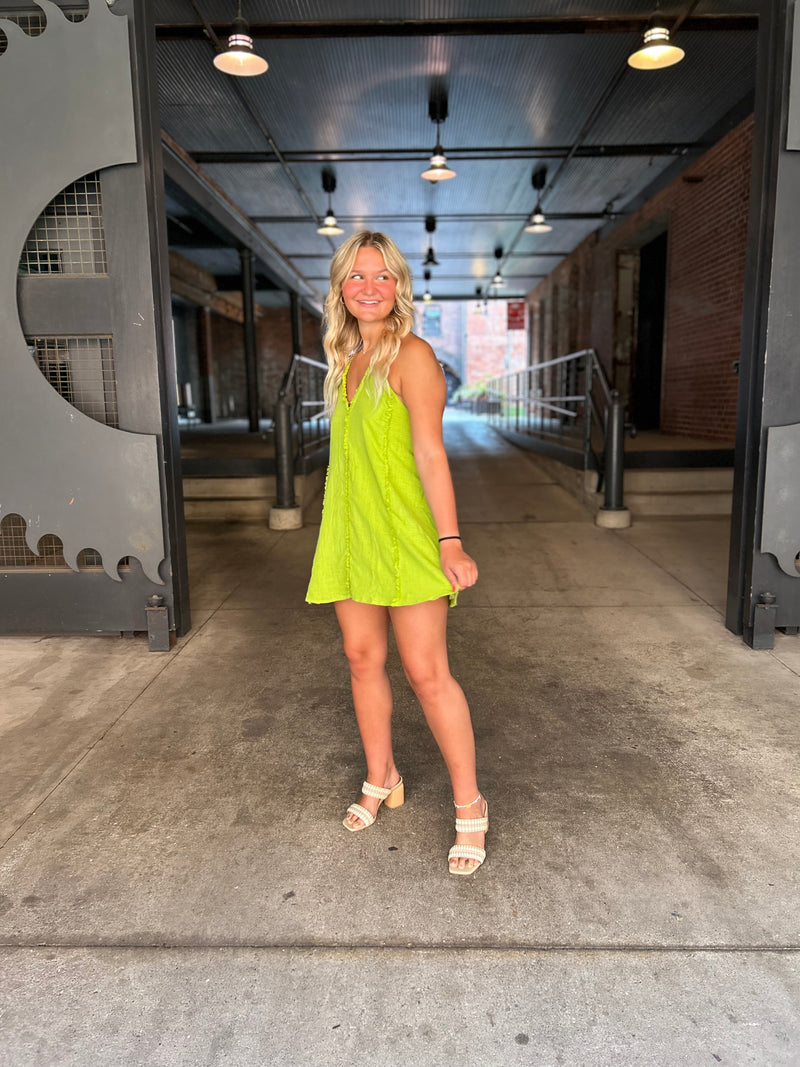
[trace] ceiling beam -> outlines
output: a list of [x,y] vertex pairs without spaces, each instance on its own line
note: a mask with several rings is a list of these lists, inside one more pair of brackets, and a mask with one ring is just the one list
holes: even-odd
[[[468,213],[436,214],[437,226],[440,222],[455,221],[459,222],[502,221],[523,221],[530,217],[530,211],[514,213],[491,212],[487,213]],[[412,222],[426,219],[426,215],[416,214],[381,215],[368,213],[347,216],[337,213],[337,221],[342,222],[361,224],[367,219],[371,222]],[[614,211],[597,212],[547,213],[548,220],[591,220],[607,221],[612,218],[616,218],[618,213]],[[301,223],[309,224],[311,220],[306,216],[275,215],[265,216],[253,215],[251,220],[260,225],[264,224]]]
[[[591,34],[641,34],[648,25],[649,16],[623,18],[586,16],[582,17],[459,19],[396,19],[272,22],[250,22],[250,36],[259,39],[281,39],[476,36]],[[757,31],[758,17],[755,11],[751,14],[694,15],[684,20],[680,31],[694,32]],[[179,22],[156,22],[156,35],[158,40],[192,40],[207,37],[203,24]],[[208,24],[216,36],[225,39],[231,31],[231,22]]]
[[248,247],[262,264],[266,274],[278,287],[297,292],[316,312],[322,308],[322,295],[252,221],[210,178],[169,135],[162,131],[162,150],[165,175],[188,200],[187,210],[199,217],[204,226],[213,232],[221,232],[230,236],[232,248]]
[[[281,153],[284,160],[291,163],[338,162],[422,162],[430,157],[430,146],[418,148],[399,149],[307,150],[285,151]],[[671,142],[616,145],[582,145],[572,155],[578,158],[606,158],[682,156],[707,150],[711,144],[696,142]],[[452,161],[492,161],[531,159],[558,159],[566,157],[572,150],[571,146],[483,146],[475,147],[447,148],[447,158]],[[190,154],[197,164],[252,164],[281,162],[274,153],[267,151],[195,151]]]
[[[567,251],[538,251],[536,252],[515,252],[509,257],[512,259],[555,258],[561,259],[571,253]],[[450,259],[471,259],[484,257],[487,253],[483,252],[435,252],[439,260]],[[292,260],[315,259],[315,260],[326,259],[324,255],[313,253],[291,253]],[[427,253],[418,251],[416,252],[404,252],[403,255],[406,260],[424,259]]]
[[[471,274],[446,274],[438,273],[432,275],[430,280],[432,285],[443,282],[458,281],[472,281],[476,286],[485,284],[482,276],[478,276]],[[505,284],[512,286],[523,281],[538,280],[548,277],[548,274],[536,273],[515,274],[504,275]],[[329,276],[312,277],[312,280],[329,285],[330,281]]]

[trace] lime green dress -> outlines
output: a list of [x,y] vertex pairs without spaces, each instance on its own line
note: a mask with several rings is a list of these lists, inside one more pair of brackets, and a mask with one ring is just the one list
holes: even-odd
[[449,595],[455,603],[452,586],[440,567],[437,531],[414,462],[408,410],[388,385],[377,401],[366,385],[370,372],[365,373],[350,404],[346,399],[347,371],[346,367],[331,422],[330,459],[325,488],[322,521],[306,599],[310,603],[326,603],[348,599],[367,604],[391,606],[412,605]]

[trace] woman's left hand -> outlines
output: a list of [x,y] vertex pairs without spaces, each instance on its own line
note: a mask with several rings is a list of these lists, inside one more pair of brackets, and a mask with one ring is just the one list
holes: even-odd
[[463,549],[459,541],[451,540],[440,543],[440,559],[443,572],[451,583],[454,591],[472,586],[476,583],[478,576],[478,569],[476,563]]

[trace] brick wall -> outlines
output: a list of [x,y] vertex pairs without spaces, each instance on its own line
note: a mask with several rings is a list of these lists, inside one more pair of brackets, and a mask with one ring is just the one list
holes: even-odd
[[[544,346],[538,343],[539,328],[532,332],[536,359],[552,358],[572,348],[595,347],[611,377],[626,393],[629,370],[616,362],[620,355],[615,318],[619,253],[637,248],[662,227],[668,230],[668,263],[661,418],[662,432],[702,437],[730,443],[734,439],[737,387],[733,364],[739,357],[753,124],[750,117],[729,133],[683,173],[601,240],[593,233],[528,296],[536,317],[544,312]],[[567,312],[564,292],[572,294]]]
[[507,330],[507,300],[495,298],[483,301],[467,301],[465,319],[466,346],[464,379],[466,384],[471,384],[526,367],[528,360],[528,330]]
[[[217,417],[245,417],[247,413],[243,331],[242,324],[214,314],[212,336],[217,404]],[[259,374],[259,391],[262,415],[269,418],[277,396],[278,389],[291,357],[291,324],[289,307],[283,308],[261,308],[256,325],[256,334]],[[302,354],[324,361],[320,337],[320,323],[316,317],[304,310],[302,326]]]

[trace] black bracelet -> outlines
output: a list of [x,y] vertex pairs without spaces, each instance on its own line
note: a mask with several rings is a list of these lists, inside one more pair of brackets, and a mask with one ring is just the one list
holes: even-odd
[[438,539],[440,543],[443,541],[451,539],[456,539],[461,540],[460,535],[449,535],[447,536],[441,537]]

